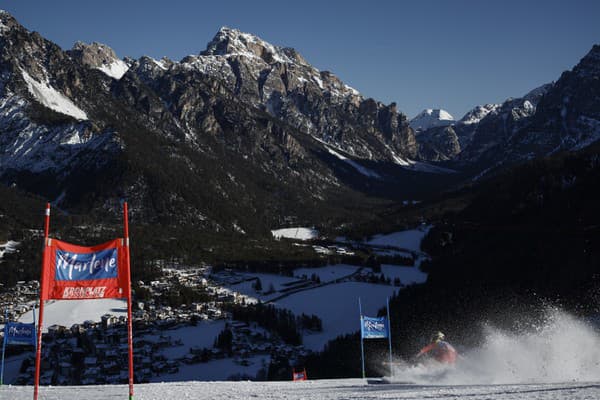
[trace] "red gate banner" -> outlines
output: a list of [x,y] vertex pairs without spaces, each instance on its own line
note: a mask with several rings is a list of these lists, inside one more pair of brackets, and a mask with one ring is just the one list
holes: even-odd
[[57,299],[62,300],[110,298],[127,298],[128,294],[129,274],[126,250],[123,239],[116,239],[96,246],[88,247],[74,245],[47,237],[47,245],[45,249],[41,294],[41,300]]

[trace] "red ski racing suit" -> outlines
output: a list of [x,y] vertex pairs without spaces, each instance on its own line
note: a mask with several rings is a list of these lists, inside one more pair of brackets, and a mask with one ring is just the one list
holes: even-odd
[[417,356],[418,357],[428,353],[437,361],[441,363],[454,364],[457,358],[457,352],[452,345],[447,342],[441,340],[436,342],[431,343],[420,350]]

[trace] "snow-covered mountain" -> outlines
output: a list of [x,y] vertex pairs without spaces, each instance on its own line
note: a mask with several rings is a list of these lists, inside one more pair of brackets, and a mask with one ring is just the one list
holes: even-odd
[[494,113],[500,106],[499,104],[487,104],[483,105],[479,105],[474,108],[466,113],[457,123],[460,124],[469,125],[478,123],[490,113]]
[[119,59],[111,48],[105,45],[95,42],[88,44],[81,42],[76,42],[72,49],[68,52],[71,57],[78,60],[84,65],[101,70],[103,72],[112,78],[119,79],[126,73],[129,67],[123,60]]
[[[125,196],[135,200],[138,215],[154,219],[159,215],[182,214],[174,220],[199,223],[217,230],[254,227],[258,209],[263,224],[280,214],[299,215],[336,204],[328,196],[355,195],[373,179],[381,187],[395,172],[364,174],[366,162],[396,165],[399,170],[417,156],[415,137],[404,116],[396,107],[365,98],[330,72],[316,70],[293,49],[274,46],[255,36],[223,27],[202,53],[176,61],[147,58],[120,60],[107,45],[78,43],[68,52],[21,26],[8,12],[0,13],[0,180],[58,201],[63,207],[104,208]],[[97,178],[93,185],[86,177],[91,174]],[[162,201],[150,200],[157,195]]]
[[598,73],[600,61],[600,46],[596,45],[590,51],[571,71],[565,71],[557,81],[536,88],[519,98],[510,98],[501,104],[488,104],[475,107],[451,127],[445,129],[433,128],[420,132],[417,136],[419,147],[419,155],[422,159],[437,160],[457,160],[464,165],[476,165],[479,170],[489,171],[498,167],[505,167],[537,157],[549,156],[558,152],[578,150],[600,140],[600,116],[597,111],[600,107],[600,88],[598,84]]
[[[154,220],[159,215],[180,214],[172,220],[199,223],[216,230],[232,229],[247,232],[249,226],[268,232],[278,215],[313,216],[313,210],[339,210],[338,197],[367,195],[415,197],[413,190],[436,191],[438,186],[404,184],[414,179],[409,170],[422,161],[459,160],[482,169],[501,160],[508,163],[556,151],[580,148],[596,140],[598,121],[595,96],[597,63],[597,45],[572,73],[566,73],[554,84],[498,106],[481,106],[457,123],[445,110],[426,110],[409,124],[394,102],[388,105],[363,96],[330,72],[317,70],[294,49],[272,45],[256,36],[226,27],[220,29],[202,52],[177,60],[145,58],[120,60],[107,45],[78,43],[68,52],[25,28],[6,12],[0,13],[0,180],[57,201],[65,208],[75,207],[108,209],[118,199],[129,196],[139,208],[133,212]],[[86,176],[96,175],[96,185],[91,185]]]
[[446,111],[442,109],[425,109],[411,120],[409,126],[414,130],[418,132],[427,130],[431,128],[443,126],[448,126],[454,124],[456,119]]
[[294,49],[275,46],[253,35],[223,26],[201,54],[186,57],[179,62],[170,62],[168,68],[158,62],[141,61],[132,66],[140,78],[160,93],[162,97],[169,94],[162,91],[156,86],[160,81],[181,74],[199,74],[211,80],[218,80],[241,101],[291,125],[296,129],[352,156],[364,159],[393,162],[417,157],[414,133],[409,129],[406,117],[398,111],[395,104],[385,105],[372,99],[365,98],[329,71],[321,71],[312,66]]

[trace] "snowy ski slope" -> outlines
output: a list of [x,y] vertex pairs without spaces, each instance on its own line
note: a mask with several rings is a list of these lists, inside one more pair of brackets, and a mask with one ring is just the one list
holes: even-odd
[[[557,399],[588,400],[600,398],[600,383],[572,383],[501,385],[434,386],[420,385],[392,384],[371,385],[361,379],[343,379],[339,380],[322,380],[299,382],[189,382],[146,384],[135,385],[135,400],[193,399],[228,400],[243,400],[250,399],[321,400],[428,399],[512,400],[523,399],[546,400]],[[54,400],[75,399],[98,400],[127,399],[128,389],[126,385],[115,385],[111,386],[89,386],[41,387],[39,400]],[[29,386],[2,386],[0,390],[0,399],[28,400],[32,398],[33,388]]]

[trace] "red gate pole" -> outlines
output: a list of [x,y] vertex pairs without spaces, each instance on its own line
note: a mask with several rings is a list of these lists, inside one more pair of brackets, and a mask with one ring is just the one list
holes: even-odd
[[128,215],[128,207],[127,202],[124,202],[124,207],[123,211],[124,215],[124,230],[127,271],[127,289],[128,317],[128,336],[129,358],[129,400],[133,400],[134,377],[133,368],[133,345],[132,322],[132,306],[131,283],[130,255],[129,238]]
[[40,294],[39,315],[37,333],[36,359],[35,364],[34,393],[33,399],[36,400],[38,399],[41,356],[43,322],[44,304],[44,300],[42,297],[42,293],[44,286],[44,269],[46,264],[47,254],[46,248],[49,244],[49,239],[50,207],[50,203],[47,202],[45,214],[45,224],[44,237],[43,252],[40,285]]

